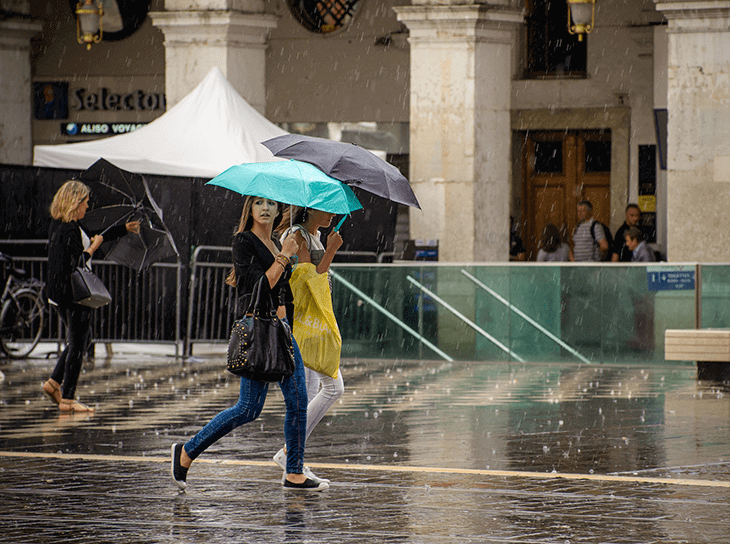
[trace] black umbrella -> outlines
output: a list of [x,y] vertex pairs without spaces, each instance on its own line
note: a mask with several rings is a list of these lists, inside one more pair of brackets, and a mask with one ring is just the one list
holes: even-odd
[[84,219],[84,223],[91,231],[105,229],[134,220],[140,220],[140,233],[131,233],[116,240],[104,243],[103,248],[106,253],[105,259],[128,267],[140,272],[147,269],[151,264],[179,255],[173,239],[163,220],[163,213],[151,195],[148,184],[144,176],[125,171],[104,159],[100,159],[80,175],[80,179],[91,187],[90,208]]
[[294,159],[313,164],[326,174],[347,184],[364,190],[392,201],[421,209],[407,179],[396,167],[381,159],[372,152],[354,144],[295,134],[287,134],[262,142],[275,156]]

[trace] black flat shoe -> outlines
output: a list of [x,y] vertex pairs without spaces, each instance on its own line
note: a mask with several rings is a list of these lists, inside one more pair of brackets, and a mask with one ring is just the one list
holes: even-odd
[[180,464],[180,460],[183,447],[183,444],[173,444],[171,450],[171,475],[178,486],[181,490],[185,490],[187,486],[186,480],[188,469],[184,467]]
[[302,483],[294,483],[285,478],[283,485],[285,488],[308,491],[321,491],[329,488],[329,484],[325,482],[317,482],[309,478],[308,478]]

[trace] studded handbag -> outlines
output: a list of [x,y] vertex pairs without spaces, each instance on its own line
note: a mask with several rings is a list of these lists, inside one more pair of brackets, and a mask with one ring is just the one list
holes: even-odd
[[245,316],[234,322],[229,341],[227,357],[227,370],[235,375],[259,381],[272,382],[279,382],[289,377],[294,373],[295,365],[291,329],[286,322],[278,318],[268,285],[264,285],[264,281],[269,282],[265,275],[255,285]]

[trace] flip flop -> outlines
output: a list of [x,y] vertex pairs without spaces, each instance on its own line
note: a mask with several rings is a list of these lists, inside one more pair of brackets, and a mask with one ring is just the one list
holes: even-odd
[[59,405],[59,410],[63,412],[88,412],[86,413],[94,412],[94,408],[85,405],[74,400],[66,399],[62,399]]
[[61,392],[60,387],[56,382],[56,386],[50,379],[42,384],[42,388],[44,392],[50,399],[53,402],[57,405],[59,405],[61,401]]

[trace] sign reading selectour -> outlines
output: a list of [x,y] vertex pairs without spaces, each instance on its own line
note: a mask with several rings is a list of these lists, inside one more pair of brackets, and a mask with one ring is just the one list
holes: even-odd
[[120,94],[110,92],[108,88],[104,87],[97,92],[91,92],[84,88],[79,88],[73,92],[72,107],[74,111],[136,111],[166,110],[166,99],[164,93],[146,93],[141,90]]

